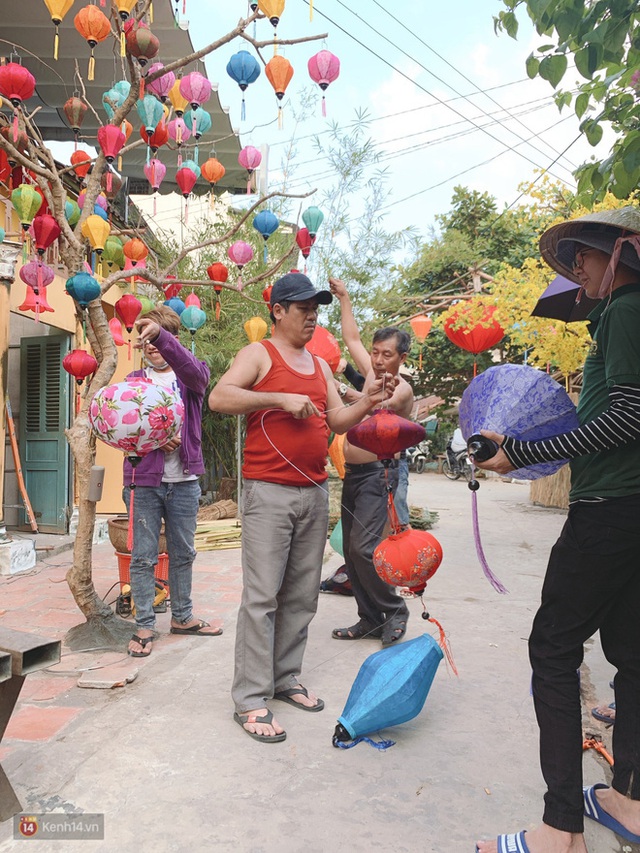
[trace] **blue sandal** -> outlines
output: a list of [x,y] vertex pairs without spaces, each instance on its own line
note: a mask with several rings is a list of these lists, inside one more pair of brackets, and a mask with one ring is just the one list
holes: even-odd
[[599,783],[589,787],[583,787],[584,805],[584,814],[591,819],[604,826],[631,843],[640,844],[640,835],[636,835],[632,833],[602,808],[598,802],[595,792],[598,789],[605,789],[609,786]]

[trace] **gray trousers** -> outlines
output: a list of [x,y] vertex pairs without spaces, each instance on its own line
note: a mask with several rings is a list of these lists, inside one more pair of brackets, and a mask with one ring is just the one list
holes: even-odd
[[317,609],[323,556],[327,539],[328,517],[328,489],[326,483],[304,487],[287,486],[256,480],[245,480],[242,503],[242,550],[243,592],[237,623],[234,678],[232,696],[238,714],[263,708],[276,691],[288,689],[298,683],[307,639],[308,627]]

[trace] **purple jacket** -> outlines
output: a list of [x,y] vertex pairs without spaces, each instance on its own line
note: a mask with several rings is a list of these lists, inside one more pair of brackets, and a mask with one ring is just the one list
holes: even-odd
[[[166,330],[161,329],[159,335],[152,343],[175,372],[185,409],[181,435],[180,457],[183,464],[183,470],[186,475],[200,475],[205,471],[201,445],[203,400],[209,384],[210,372],[205,363],[196,359],[194,355]],[[135,485],[156,487],[161,485],[164,469],[165,453],[161,450],[155,450],[144,456],[136,467]],[[125,456],[123,476],[125,487],[131,484],[133,467]],[[132,371],[131,376],[145,376],[145,370]]]

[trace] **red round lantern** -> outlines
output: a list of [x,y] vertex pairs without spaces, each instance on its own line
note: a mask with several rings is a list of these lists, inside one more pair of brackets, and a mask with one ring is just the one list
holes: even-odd
[[389,409],[376,409],[370,417],[350,429],[347,433],[349,443],[373,453],[381,460],[390,460],[399,452],[424,440],[427,432],[423,426],[400,416]]
[[208,276],[214,283],[214,289],[216,293],[216,301],[215,312],[216,320],[219,320],[221,311],[220,294],[223,288],[222,284],[227,281],[229,272],[227,266],[219,262],[214,262],[207,269]]
[[308,258],[311,249],[316,239],[311,237],[309,230],[305,227],[298,230],[296,234],[296,242],[304,258]]
[[[0,133],[21,153],[26,156],[28,155],[28,136],[26,132],[18,129],[16,133],[16,127],[7,125],[0,128]],[[9,155],[6,155],[8,163],[12,168],[17,165],[17,161]],[[16,185],[22,182],[20,179]]]
[[198,179],[197,173],[187,166],[178,170],[176,174],[176,181],[185,199],[187,200],[194,186]]
[[61,235],[61,230],[55,218],[49,214],[39,214],[34,219],[32,224],[35,240],[36,247],[38,254],[43,255],[48,247]]
[[142,303],[132,294],[125,294],[115,302],[114,308],[118,317],[122,322],[129,333],[132,331],[134,324],[142,309]]
[[8,99],[15,108],[19,107],[23,101],[32,97],[35,90],[35,79],[28,69],[18,63],[10,62],[5,65],[0,66],[0,94]]
[[441,563],[443,556],[442,547],[436,538],[428,532],[409,528],[397,533],[391,534],[376,547],[373,554],[373,563],[377,573],[383,581],[392,586],[407,587],[416,594],[422,594],[428,580],[434,575]]
[[154,133],[149,137],[144,126],[140,126],[140,134],[145,143],[148,143],[150,149],[155,154],[159,148],[167,143],[169,139],[169,132],[166,124],[162,119],[156,126]]
[[71,155],[70,160],[75,173],[80,179],[84,178],[92,167],[92,163],[91,162],[92,158],[90,154],[83,150],[76,150]]
[[306,345],[306,349],[313,354],[323,359],[328,363],[332,373],[336,372],[341,356],[340,347],[335,337],[326,329],[317,324],[312,337]]
[[107,124],[98,128],[97,137],[102,151],[108,163],[112,163],[126,142],[126,138],[123,132],[116,125]]
[[63,368],[69,373],[76,378],[77,384],[81,385],[83,380],[97,369],[98,365],[97,361],[94,356],[84,350],[76,349],[66,355],[62,361]]
[[492,348],[504,337],[504,330],[493,317],[497,306],[487,306],[480,319],[472,324],[460,325],[460,320],[464,318],[465,310],[467,303],[464,303],[456,312],[445,320],[444,325],[445,334],[457,346],[475,355]]

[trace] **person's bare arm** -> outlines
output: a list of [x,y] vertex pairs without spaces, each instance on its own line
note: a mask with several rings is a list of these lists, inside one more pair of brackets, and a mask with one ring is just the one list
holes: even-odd
[[258,343],[253,343],[238,352],[231,367],[221,378],[209,395],[208,404],[211,410],[229,414],[239,415],[261,410],[277,408],[289,412],[294,418],[304,418],[321,414],[307,395],[254,391],[253,387],[268,371],[271,363],[267,351]]
[[366,376],[371,368],[371,362],[370,355],[361,340],[359,330],[355,320],[349,295],[344,283],[340,279],[330,278],[329,283],[332,294],[338,299],[341,311],[341,327],[343,340],[355,362],[359,372]]

